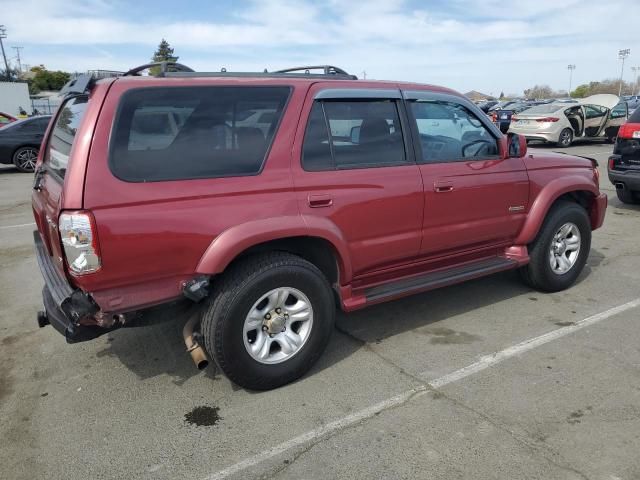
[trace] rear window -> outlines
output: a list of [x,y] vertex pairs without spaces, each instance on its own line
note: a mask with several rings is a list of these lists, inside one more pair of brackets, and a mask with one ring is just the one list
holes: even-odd
[[628,120],[629,123],[640,123],[640,108],[639,108],[635,110]]
[[550,114],[568,107],[566,105],[562,105],[560,106],[552,104],[542,104],[540,105],[533,106],[524,111],[524,113],[529,114]]
[[115,176],[125,181],[139,182],[254,175],[259,173],[283,113],[290,91],[288,87],[161,87],[132,90],[123,95],[116,118],[110,149],[110,167]]
[[43,162],[47,165],[48,169],[62,178],[65,176],[68,164],[70,153],[78,128],[83,117],[88,103],[88,96],[79,96],[70,98],[61,107],[50,135],[49,142],[46,149]]

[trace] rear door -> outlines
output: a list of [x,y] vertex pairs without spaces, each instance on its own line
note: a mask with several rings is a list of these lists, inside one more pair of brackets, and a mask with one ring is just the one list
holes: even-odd
[[61,208],[63,188],[69,162],[77,132],[88,104],[88,98],[85,94],[67,99],[61,106],[51,126],[47,142],[41,155],[43,160],[34,180],[34,190],[33,199],[34,213],[38,228],[50,254],[54,256],[55,264],[63,271],[63,260],[58,231],[58,218]]
[[310,89],[303,111],[301,126],[298,130],[294,150],[293,175],[300,213],[313,221],[318,221],[318,217],[328,220],[337,227],[347,243],[355,276],[386,266],[403,263],[417,256],[420,248],[423,206],[422,195],[423,190],[420,172],[414,161],[413,152],[407,137],[406,119],[399,89],[350,88],[337,89],[317,84]]
[[522,158],[501,158],[498,147],[499,134],[482,115],[470,103],[459,97],[440,93],[424,91],[406,91],[407,108],[416,140],[417,158],[424,185],[424,217],[421,253],[430,256],[457,254],[509,244],[519,231],[525,219],[528,208],[528,176]]

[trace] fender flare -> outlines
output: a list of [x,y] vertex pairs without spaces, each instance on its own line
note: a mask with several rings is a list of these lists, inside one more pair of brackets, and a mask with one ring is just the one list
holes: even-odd
[[266,242],[294,237],[312,237],[322,239],[330,243],[334,250],[339,272],[340,283],[345,284],[351,282],[352,276],[351,260],[346,241],[342,233],[335,224],[325,217],[305,216],[284,216],[280,217],[268,218],[248,222],[229,228],[216,237],[211,243],[199,261],[195,271],[199,274],[211,275],[223,272],[232,261],[249,248]]
[[591,182],[585,177],[578,175],[571,175],[558,178],[550,182],[539,192],[530,209],[526,220],[515,241],[515,245],[525,245],[534,240],[540,229],[549,211],[556,200],[561,196],[567,193],[573,192],[584,191],[591,193],[595,197],[599,196],[599,191],[595,184]]

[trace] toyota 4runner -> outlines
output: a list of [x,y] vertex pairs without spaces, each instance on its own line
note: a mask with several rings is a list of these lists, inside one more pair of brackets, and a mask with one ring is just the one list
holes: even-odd
[[602,225],[608,198],[600,192],[595,160],[528,149],[523,136],[505,136],[465,97],[447,88],[407,83],[360,80],[333,66],[307,67],[270,73],[199,73],[179,64],[162,63],[156,76],[140,75],[148,64],[119,77],[97,80],[79,76],[64,88],[66,97],[45,135],[34,179],[33,210],[38,229],[34,234],[38,260],[45,282],[39,325],[51,324],[73,344],[135,323],[135,312],[184,298],[203,305],[183,328],[187,349],[200,368],[211,358],[233,382],[250,389],[270,389],[302,376],[320,356],[332,333],[336,305],[345,312],[509,269],[518,269],[526,284],[543,291],[558,291],[572,286],[589,256],[591,232]]

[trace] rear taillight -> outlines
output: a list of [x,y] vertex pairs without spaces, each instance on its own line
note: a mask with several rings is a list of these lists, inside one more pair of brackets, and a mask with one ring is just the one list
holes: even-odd
[[613,170],[615,165],[615,157],[609,157],[608,162],[608,168],[609,170]]
[[81,275],[94,272],[100,269],[101,264],[96,233],[95,223],[92,215],[87,212],[73,212],[71,213],[61,213],[59,219],[59,231],[64,252],[69,269],[72,274]]
[[491,116],[492,122],[496,122],[497,120],[497,112],[494,111]]
[[640,139],[640,123],[624,123],[620,128],[618,133],[618,137],[625,139]]
[[518,117],[516,115],[512,115],[511,120],[513,122],[514,122],[518,121]]
[[535,120],[538,122],[544,123],[555,122],[559,121],[559,118],[553,117],[544,117],[546,118],[542,118]]

